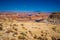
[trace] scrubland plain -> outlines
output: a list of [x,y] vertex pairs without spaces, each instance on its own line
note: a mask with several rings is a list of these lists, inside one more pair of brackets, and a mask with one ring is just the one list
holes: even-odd
[[[13,14],[11,13],[10,14],[0,14],[0,40],[60,40],[60,24],[54,24],[54,23],[53,24],[50,22],[50,19],[49,16],[50,16],[50,14],[48,15],[48,14],[40,13],[38,14],[38,13],[37,14],[30,15],[31,14],[27,15],[26,13],[25,14],[17,14],[17,13],[13,13]],[[49,20],[48,20],[49,19]]]

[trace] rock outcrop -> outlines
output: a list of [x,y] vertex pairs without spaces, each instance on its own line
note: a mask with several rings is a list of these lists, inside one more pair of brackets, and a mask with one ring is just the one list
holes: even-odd
[[48,18],[48,21],[53,24],[60,24],[60,13],[58,12],[54,12],[56,13],[52,13]]

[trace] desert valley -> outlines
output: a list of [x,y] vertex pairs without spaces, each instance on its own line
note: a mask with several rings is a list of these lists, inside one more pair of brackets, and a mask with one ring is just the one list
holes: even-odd
[[0,40],[60,40],[60,13],[59,12],[51,13],[46,13],[32,12],[28,12],[30,13],[26,12],[22,13],[8,12],[0,12]]

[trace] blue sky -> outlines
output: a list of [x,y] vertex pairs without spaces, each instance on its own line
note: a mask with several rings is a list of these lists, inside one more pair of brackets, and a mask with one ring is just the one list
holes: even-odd
[[38,12],[36,11],[43,12],[60,12],[60,0],[0,0],[0,11],[9,11],[22,12]]

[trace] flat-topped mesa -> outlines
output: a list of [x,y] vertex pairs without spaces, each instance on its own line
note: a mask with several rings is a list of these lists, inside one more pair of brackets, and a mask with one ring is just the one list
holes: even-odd
[[27,13],[0,13],[0,18],[3,19],[8,18],[9,19],[21,21],[29,21],[39,19],[47,19],[48,17],[48,15],[43,13],[29,13],[31,14]]

